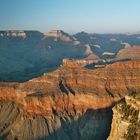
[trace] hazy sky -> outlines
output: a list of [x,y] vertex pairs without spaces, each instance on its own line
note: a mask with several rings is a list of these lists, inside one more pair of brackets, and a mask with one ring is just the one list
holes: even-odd
[[54,29],[61,29],[67,32],[77,32],[81,31],[102,33],[109,32],[131,32],[140,31],[140,0],[0,0],[0,30],[11,30],[15,29],[24,30],[39,30],[43,32],[48,31]]

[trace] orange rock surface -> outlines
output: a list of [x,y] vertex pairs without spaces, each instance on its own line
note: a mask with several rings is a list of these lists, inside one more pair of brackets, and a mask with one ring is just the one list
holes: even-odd
[[120,50],[116,56],[117,59],[122,59],[129,58],[133,59],[136,58],[140,58],[140,46],[134,46],[130,47],[126,47],[126,48]]
[[40,77],[33,79],[23,83],[6,83],[0,82],[0,101],[13,101],[21,105],[21,111],[24,111],[30,114],[40,114],[46,117],[51,118],[54,112],[58,112],[62,113],[66,111],[71,115],[78,114],[89,109],[97,109],[106,108],[112,106],[116,102],[123,98],[129,93],[140,91],[140,60],[131,60],[133,61],[119,62],[109,65],[104,68],[92,69],[82,68],[74,64],[70,63],[66,63],[60,67],[60,68],[53,72],[44,74]]

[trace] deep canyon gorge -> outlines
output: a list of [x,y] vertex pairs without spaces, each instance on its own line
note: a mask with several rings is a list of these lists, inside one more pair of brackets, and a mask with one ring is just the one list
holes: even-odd
[[139,130],[140,126],[139,122],[140,118],[140,100],[139,96],[140,90],[140,43],[139,34],[134,34],[130,35],[124,34],[90,34],[83,32],[78,33],[74,35],[70,35],[60,30],[55,30],[47,33],[43,33],[36,31],[0,31],[0,140],[139,140],[140,136]]
[[122,62],[117,62],[113,64],[107,65],[105,68],[89,69],[81,67],[76,63],[72,60],[65,61],[57,70],[53,72],[47,73],[37,78],[21,83],[11,82],[1,82],[0,85],[0,133],[1,139],[15,140],[19,139],[26,140],[39,139],[64,140],[68,139],[83,140],[88,139],[105,140],[109,136],[111,127],[112,117],[112,107],[118,102],[123,101],[126,95],[140,92],[140,63],[139,59],[135,59],[137,60],[133,60]]

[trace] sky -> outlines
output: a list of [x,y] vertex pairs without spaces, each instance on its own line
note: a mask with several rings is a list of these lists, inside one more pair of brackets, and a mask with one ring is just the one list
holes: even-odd
[[140,0],[0,0],[0,30],[38,30],[42,32],[53,30],[63,30],[70,33],[74,33],[78,32],[83,31],[91,33],[116,33],[133,32],[140,31]]

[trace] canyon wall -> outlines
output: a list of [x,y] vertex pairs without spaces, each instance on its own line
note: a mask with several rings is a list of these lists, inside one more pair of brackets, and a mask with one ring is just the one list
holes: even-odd
[[140,118],[140,93],[136,93],[132,96],[127,96],[125,97],[125,101],[121,103],[116,105],[113,109],[113,118],[112,123],[110,136],[109,136],[108,140],[139,140],[140,138],[140,122],[139,124]]
[[15,140],[23,140],[44,139],[73,140],[71,139],[80,140],[91,140],[89,139],[105,140],[109,135],[112,113],[111,108],[114,104],[123,99],[125,95],[134,93],[135,92],[140,92],[140,60],[133,60],[131,61],[123,62],[119,62],[109,65],[104,68],[93,69],[81,68],[77,63],[73,63],[69,61],[64,63],[60,68],[53,72],[44,74],[40,77],[33,79],[23,83],[0,83],[0,136],[2,139]]

